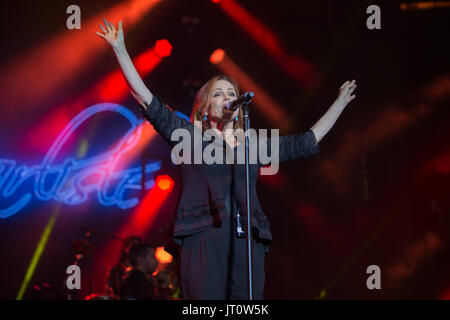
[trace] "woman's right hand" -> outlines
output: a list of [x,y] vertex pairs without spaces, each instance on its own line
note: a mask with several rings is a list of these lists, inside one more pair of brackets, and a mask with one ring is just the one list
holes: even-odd
[[117,48],[125,45],[124,42],[124,38],[122,25],[122,21],[119,22],[118,26],[118,30],[116,30],[115,25],[109,22],[105,19],[103,19],[104,21],[105,26],[104,27],[101,23],[100,26],[102,32],[96,32],[96,34],[102,38],[113,48]]

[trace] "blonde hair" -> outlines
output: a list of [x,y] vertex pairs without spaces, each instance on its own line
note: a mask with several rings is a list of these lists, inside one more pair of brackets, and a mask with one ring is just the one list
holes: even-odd
[[[224,75],[217,75],[212,78],[201,87],[197,93],[194,102],[190,119],[191,123],[195,124],[195,121],[200,121],[202,124],[202,130],[204,131],[209,128],[209,122],[204,120],[203,119],[209,107],[211,98],[212,88],[215,82],[219,80],[225,80],[231,83],[235,90],[237,96],[239,96],[239,87],[236,81],[232,78],[228,76]],[[244,130],[244,121],[242,108],[240,108],[238,114],[238,120],[234,121],[233,128],[235,130],[240,129]]]

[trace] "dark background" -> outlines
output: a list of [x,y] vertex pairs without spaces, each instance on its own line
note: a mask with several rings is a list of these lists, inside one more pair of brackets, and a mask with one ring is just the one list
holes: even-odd
[[[266,262],[265,298],[270,299],[314,299],[327,288],[325,299],[440,299],[449,295],[450,283],[449,229],[450,221],[448,190],[450,186],[449,111],[449,52],[448,48],[449,8],[420,11],[399,11],[400,1],[271,1],[243,0],[238,3],[277,35],[286,52],[300,56],[316,67],[321,80],[316,87],[307,90],[286,74],[257,43],[215,4],[208,0],[164,0],[147,13],[126,35],[125,41],[131,57],[143,52],[159,39],[167,38],[173,46],[172,54],[144,79],[150,89],[172,107],[189,115],[196,90],[219,70],[209,62],[209,55],[220,46],[252,78],[292,116],[295,129],[281,134],[306,131],[321,117],[337,96],[339,87],[347,80],[357,79],[356,99],[350,103],[332,129],[320,144],[321,153],[313,157],[283,164],[277,177],[263,177],[257,185],[263,209],[270,220],[274,240]],[[65,26],[67,5],[76,4],[81,7],[82,19],[88,19],[120,1],[29,1],[2,2],[0,64],[3,69],[16,57],[47,41],[51,37],[68,31]],[[114,235],[129,212],[113,207],[101,207],[93,197],[87,206],[63,207],[30,285],[46,282],[58,287],[62,286],[66,267],[72,263],[71,242],[84,237],[80,224]],[[12,217],[0,221],[1,249],[0,298],[15,299],[37,243],[56,203],[36,201]],[[113,53],[108,49],[68,86],[45,101],[36,101],[33,107],[17,105],[13,111],[21,115],[0,122],[1,156],[28,165],[37,164],[44,155],[25,149],[13,136],[20,136],[58,103],[87,89],[103,76],[118,68]],[[176,187],[158,214],[157,224],[148,232],[148,240],[161,244],[179,192]],[[169,148],[159,136],[147,149],[165,161],[161,173],[171,174],[176,183],[177,169],[170,165]],[[368,30],[366,9],[372,3],[381,7],[381,30]],[[381,290],[368,290],[366,269],[370,264],[381,267]],[[252,128],[271,128],[270,122],[255,110],[252,115]],[[96,236],[89,241],[101,251],[108,240]],[[129,97],[124,105],[140,117],[135,100]],[[113,134],[114,121],[98,129],[104,135]],[[91,144],[101,143],[102,136],[94,135]],[[23,90],[34,85],[23,78]],[[186,17],[198,19],[197,23],[186,22]],[[90,262],[86,260],[82,270],[87,270]],[[10,203],[0,198],[1,207]],[[102,291],[94,283],[93,291]],[[24,298],[31,298],[29,290]]]

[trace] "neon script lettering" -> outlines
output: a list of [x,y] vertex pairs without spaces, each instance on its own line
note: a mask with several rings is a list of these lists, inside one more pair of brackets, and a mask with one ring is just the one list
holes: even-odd
[[[142,190],[142,170],[140,166],[123,170],[116,170],[117,164],[125,153],[134,147],[140,138],[142,120],[138,120],[131,112],[121,105],[109,103],[100,103],[86,109],[73,118],[58,136],[45,156],[41,164],[32,166],[18,165],[15,160],[0,159],[0,196],[6,199],[16,196],[17,200],[5,208],[0,208],[0,218],[8,218],[23,209],[34,197],[42,201],[54,200],[70,205],[77,205],[87,201],[89,194],[95,193],[100,204],[104,206],[116,206],[123,209],[127,209],[136,206],[140,200],[135,197],[126,198],[127,192],[135,190]],[[114,112],[124,117],[130,123],[131,127],[111,150],[89,158],[83,159],[67,158],[60,163],[55,163],[56,158],[70,137],[81,124],[94,115],[103,112]],[[150,163],[146,163],[144,168],[145,176],[152,179],[145,181],[145,188],[149,189],[155,184],[151,174],[161,168],[161,160]],[[30,182],[34,179],[33,192],[26,192],[22,195],[17,196],[16,192],[26,181]]]

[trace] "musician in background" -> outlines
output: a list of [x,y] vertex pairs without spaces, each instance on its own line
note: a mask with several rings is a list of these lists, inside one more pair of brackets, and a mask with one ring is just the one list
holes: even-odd
[[110,268],[107,274],[106,285],[105,283],[106,291],[110,294],[119,297],[121,293],[121,289],[122,285],[123,277],[127,270],[132,268],[128,258],[129,251],[132,246],[136,244],[140,244],[143,242],[141,238],[137,236],[129,236],[125,241],[120,253],[119,262],[115,265]]
[[144,300],[155,299],[155,288],[153,287],[153,283],[150,279],[157,268],[158,262],[155,256],[155,250],[147,244],[140,243],[142,244],[136,244],[131,247],[128,254],[128,259],[132,268],[124,274],[121,290],[120,298],[126,300]]

